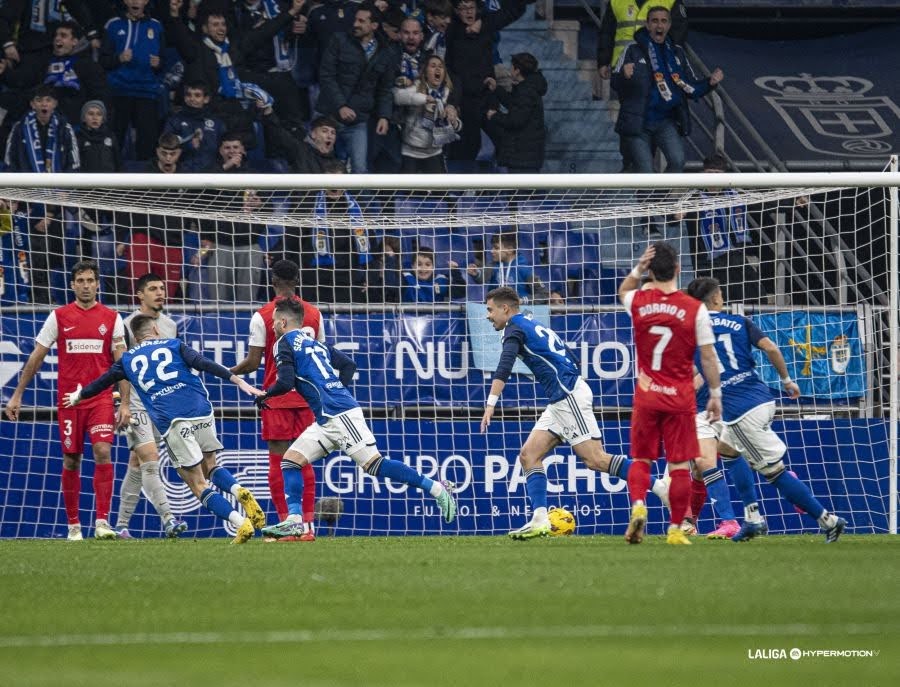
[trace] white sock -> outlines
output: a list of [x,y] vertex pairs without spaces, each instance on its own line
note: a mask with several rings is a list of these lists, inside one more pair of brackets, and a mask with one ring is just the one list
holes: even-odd
[[127,528],[141,495],[143,474],[140,468],[135,468],[129,467],[125,477],[122,482],[119,495],[120,500],[119,511],[117,515],[116,528]]
[[446,490],[441,483],[441,482],[434,480],[429,490],[430,495],[436,498]]
[[242,488],[240,484],[236,483],[231,487],[230,492],[235,498],[238,498],[239,494],[239,492]]
[[759,511],[758,503],[755,503],[744,507],[744,516],[746,521],[752,523],[762,523],[762,517]]
[[837,524],[837,517],[826,510],[818,519],[818,521],[822,529],[830,529]]
[[148,499],[156,510],[164,524],[168,522],[173,516],[159,472],[159,461],[151,461],[142,464],[141,469],[143,488],[146,493]]
[[666,484],[663,480],[659,479],[654,479],[651,489],[652,493],[662,500],[666,501],[668,494],[668,488]]
[[239,528],[244,524],[245,517],[240,514],[236,511],[232,510],[229,516],[229,520],[235,527]]
[[548,519],[548,512],[547,508],[536,508],[533,513],[532,522],[546,522]]

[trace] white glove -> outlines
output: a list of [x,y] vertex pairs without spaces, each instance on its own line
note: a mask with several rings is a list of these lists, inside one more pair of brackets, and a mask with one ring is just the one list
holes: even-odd
[[75,391],[64,395],[63,402],[64,407],[71,408],[75,406],[80,402],[81,398],[82,385],[80,383]]

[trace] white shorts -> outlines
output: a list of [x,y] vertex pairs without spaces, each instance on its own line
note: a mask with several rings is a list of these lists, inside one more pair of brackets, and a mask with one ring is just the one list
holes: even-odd
[[724,430],[724,426],[720,420],[713,423],[708,422],[706,410],[696,414],[696,421],[697,435],[699,440],[708,439],[720,439]]
[[579,379],[572,393],[562,400],[549,405],[538,419],[533,430],[548,431],[573,446],[591,439],[599,440],[602,436],[593,410],[593,394],[589,386],[583,379]]
[[744,455],[754,470],[760,471],[765,467],[776,463],[782,459],[787,449],[781,438],[772,430],[771,426],[775,412],[775,403],[767,403],[753,409],[736,422],[729,424],[725,424],[720,440],[732,447]]
[[146,410],[133,410],[131,427],[125,432],[129,449],[134,450],[135,448],[149,443],[158,444],[162,441],[162,437],[152,421]]
[[164,437],[172,465],[177,468],[189,468],[201,463],[204,453],[219,451],[223,448],[217,437],[214,417],[211,415],[205,418],[181,419],[173,421]]
[[361,409],[356,408],[340,414],[330,419],[323,425],[316,422],[311,425],[294,441],[289,450],[297,451],[311,463],[337,450],[341,450],[359,465],[364,465],[379,454],[374,436],[368,426]]

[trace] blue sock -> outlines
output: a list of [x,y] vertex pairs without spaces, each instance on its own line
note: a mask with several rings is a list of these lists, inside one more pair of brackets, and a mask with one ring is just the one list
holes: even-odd
[[736,458],[730,459],[723,458],[723,463],[745,507],[758,503],[758,496],[755,475],[746,460],[743,456],[737,456]]
[[803,510],[812,517],[818,521],[825,511],[825,509],[821,504],[813,495],[807,486],[798,479],[785,470],[772,483],[783,497],[791,503]]
[[285,495],[288,508],[289,515],[295,515],[302,516],[302,495],[304,484],[301,468],[294,463],[287,461],[283,461],[281,465],[284,482]]
[[632,462],[630,458],[626,455],[615,455],[611,457],[609,465],[609,475],[623,479],[627,479],[628,472]]
[[373,473],[378,477],[390,479],[394,481],[402,482],[421,489],[430,492],[434,481],[422,475],[404,463],[386,458],[381,458]]
[[221,492],[236,495],[232,490],[239,485],[231,473],[226,469],[220,466],[216,466],[209,474],[209,479]]
[[211,488],[207,488],[201,493],[200,500],[203,506],[209,511],[221,519],[228,521],[231,514],[234,510],[230,503],[220,494],[215,491]]
[[703,470],[702,477],[707,489],[708,498],[713,502],[715,511],[721,520],[734,520],[735,516],[731,502],[729,490],[722,470],[717,466],[704,471]]
[[533,510],[540,508],[547,508],[547,489],[548,481],[543,466],[539,466],[530,470],[526,471],[526,490],[532,505]]

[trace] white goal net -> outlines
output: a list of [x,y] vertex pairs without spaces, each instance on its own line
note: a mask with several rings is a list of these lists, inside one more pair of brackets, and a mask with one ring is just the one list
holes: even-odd
[[[485,293],[498,284],[517,288],[535,318],[555,331],[572,350],[592,391],[605,447],[611,454],[627,454],[635,356],[629,319],[615,300],[618,286],[650,241],[668,241],[680,251],[682,287],[700,275],[720,279],[728,309],[748,315],[781,349],[803,395],[798,402],[781,395],[778,374],[761,355],[757,369],[777,400],[776,430],[788,444],[787,463],[828,509],[847,517],[855,533],[896,532],[897,381],[897,174],[735,175],[478,177],[248,177],[133,175],[93,178],[89,175],[0,175],[0,394],[6,404],[49,312],[71,301],[70,270],[79,259],[95,260],[101,275],[100,301],[125,316],[136,310],[135,280],[150,272],[166,283],[167,309],[185,343],[228,368],[246,357],[251,315],[272,298],[271,265],[286,258],[301,265],[301,295],[324,312],[325,339],[354,359],[358,369],[351,389],[368,417],[382,454],[455,485],[460,517],[445,526],[428,494],[368,476],[338,452],[314,464],[320,534],[499,534],[524,524],[530,512],[517,455],[547,401],[526,369],[515,368],[487,434],[479,425],[501,341],[485,320]],[[60,537],[66,533],[60,482],[63,450],[56,418],[56,352],[53,348],[25,393],[20,421],[0,423],[0,537]],[[622,534],[630,507],[624,479],[590,471],[562,443],[546,457],[550,501],[575,513],[579,534]],[[234,386],[203,375],[219,420],[220,462],[257,495],[272,524],[277,518],[269,491],[269,456],[256,409]],[[162,473],[171,506],[197,536],[221,536],[227,532],[203,509],[164,459]],[[773,533],[814,532],[817,526],[760,481],[761,507]],[[162,524],[143,498],[129,524],[132,535],[159,536]],[[92,453],[88,443],[82,467],[82,524],[93,521]],[[123,436],[114,442],[114,517],[129,455]],[[661,533],[667,519],[659,500],[651,502],[650,533]],[[720,516],[709,502],[700,514],[700,531],[712,530]],[[246,379],[261,387],[263,368]],[[732,490],[735,512],[742,513],[737,493]]]

